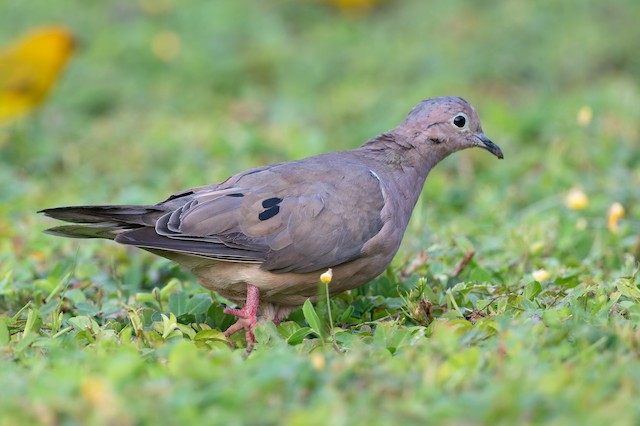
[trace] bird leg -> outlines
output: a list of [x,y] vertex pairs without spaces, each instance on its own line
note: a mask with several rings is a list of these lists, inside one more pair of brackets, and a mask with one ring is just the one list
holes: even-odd
[[292,309],[291,307],[285,306],[287,307],[279,306],[275,308],[275,312],[276,311],[273,316],[272,321],[274,325],[279,326],[283,320],[287,318]]
[[228,315],[232,315],[238,317],[238,320],[225,331],[224,334],[227,338],[241,329],[245,330],[247,349],[250,350],[255,342],[254,330],[257,323],[257,315],[259,303],[259,288],[248,283],[247,288],[247,296],[245,306],[241,309],[226,307],[223,312]]

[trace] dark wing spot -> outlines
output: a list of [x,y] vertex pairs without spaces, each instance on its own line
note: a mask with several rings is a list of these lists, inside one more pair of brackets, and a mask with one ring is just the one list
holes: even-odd
[[244,194],[240,193],[233,193],[231,194],[226,194],[226,196],[233,197],[244,197]]
[[184,192],[173,194],[167,198],[167,199],[160,203],[158,204],[160,204],[179,198],[194,194],[194,191],[187,191],[185,192]]
[[276,205],[274,205],[274,206],[264,211],[258,215],[259,220],[264,221],[273,217],[277,214],[279,213],[280,207]]
[[265,200],[262,203],[262,207],[264,207],[266,209],[270,208],[277,205],[282,202],[282,198],[273,197]]

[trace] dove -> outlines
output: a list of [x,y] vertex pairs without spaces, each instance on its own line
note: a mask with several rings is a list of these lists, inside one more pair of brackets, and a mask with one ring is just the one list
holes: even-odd
[[48,217],[72,223],[47,229],[48,234],[77,238],[106,238],[125,245],[135,246],[176,262],[196,276],[201,285],[238,304],[241,308],[226,307],[224,313],[237,317],[237,321],[224,332],[227,337],[244,329],[248,349],[255,343],[254,331],[258,318],[278,323],[308,299],[316,300],[321,273],[331,269],[330,295],[334,295],[363,285],[382,273],[389,265],[400,247],[405,231],[426,179],[432,168],[450,154],[467,148],[481,147],[502,160],[503,152],[484,134],[477,111],[461,97],[438,97],[424,100],[414,107],[398,126],[371,139],[356,149],[326,153],[302,159],[253,168],[234,175],[222,182],[181,191],[156,204],[142,205],[107,205],[60,207],[41,210]]

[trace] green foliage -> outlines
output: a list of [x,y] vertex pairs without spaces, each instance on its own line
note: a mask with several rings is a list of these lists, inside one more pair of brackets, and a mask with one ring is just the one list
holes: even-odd
[[[640,3],[618,0],[600,4],[570,0],[563,2],[379,1],[369,13],[353,14],[332,5],[344,2],[225,1],[205,2],[46,2],[2,2],[0,41],[7,42],[30,27],[53,22],[70,26],[79,35],[79,50],[47,102],[33,115],[0,130],[0,384],[0,424],[472,424],[634,424],[640,422],[640,331],[639,149],[640,94],[637,83]],[[40,234],[51,223],[34,213],[41,208],[71,204],[156,202],[172,191],[219,180],[247,167],[351,147],[395,125],[421,98],[446,94],[464,96],[478,108],[486,133],[504,149],[506,159],[499,162],[480,150],[465,151],[439,165],[430,175],[397,258],[387,272],[369,284],[327,300],[320,285],[316,304],[307,303],[280,325],[259,324],[256,349],[244,360],[242,332],[232,337],[233,347],[222,333],[234,320],[223,313],[224,299],[199,287],[193,278],[167,261],[104,241],[71,241]],[[180,40],[179,52],[172,60],[153,49],[170,32]],[[563,200],[571,188],[581,188],[590,201],[574,211]],[[616,201],[627,210],[615,233],[608,225],[607,210]]]

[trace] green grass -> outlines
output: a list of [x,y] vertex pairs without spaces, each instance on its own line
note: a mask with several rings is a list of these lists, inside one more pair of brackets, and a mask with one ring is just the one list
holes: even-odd
[[[29,5],[3,0],[0,18],[0,42],[9,41],[32,26],[59,22],[74,28],[81,47],[45,105],[24,120],[0,130],[0,424],[356,424],[637,424],[640,420],[640,315],[639,128],[640,114],[638,1],[560,2],[384,1],[370,13],[356,16],[319,1],[261,1],[175,2],[165,13],[148,14],[135,2],[32,1]],[[41,208],[74,204],[157,202],[178,189],[214,182],[249,167],[351,147],[397,124],[420,99],[440,95],[462,95],[478,108],[486,133],[503,148],[506,159],[500,162],[481,150],[465,151],[446,160],[431,173],[395,262],[383,276],[355,290],[296,312],[283,325],[258,327],[256,350],[244,360],[240,335],[237,350],[225,344],[220,331],[230,324],[216,296],[200,288],[192,277],[167,261],[108,242],[61,240],[41,233],[52,222],[34,213]],[[159,31],[174,31],[182,41],[180,55],[169,63],[157,59],[149,45]],[[563,197],[575,186],[590,196],[587,208],[567,209]],[[607,227],[607,208],[618,201],[627,209],[616,234]],[[578,111],[587,105],[594,117],[586,126],[577,122]],[[536,269],[547,269],[551,278],[538,284],[531,275]],[[454,270],[469,251],[477,253],[458,275]],[[426,262],[413,262],[424,249]]]

